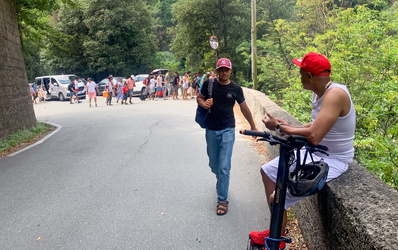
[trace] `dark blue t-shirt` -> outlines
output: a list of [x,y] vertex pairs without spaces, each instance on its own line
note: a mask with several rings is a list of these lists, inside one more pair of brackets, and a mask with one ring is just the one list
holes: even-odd
[[[210,110],[210,112],[206,120],[206,124],[208,129],[215,130],[220,130],[235,127],[235,121],[233,109],[236,100],[240,104],[244,103],[245,101],[242,88],[236,83],[232,81],[227,85],[223,85],[218,82],[217,79],[214,79],[212,95],[213,99],[213,105]],[[203,84],[200,92],[205,98],[205,100],[209,98],[208,92],[208,88],[209,80],[206,80]]]

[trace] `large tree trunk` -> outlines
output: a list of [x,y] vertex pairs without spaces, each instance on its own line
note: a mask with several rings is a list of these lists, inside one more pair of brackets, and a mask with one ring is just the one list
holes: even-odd
[[12,133],[25,129],[30,128],[35,125],[36,119],[31,100],[27,77],[22,50],[15,9],[12,0],[0,0],[0,140],[2,140]]

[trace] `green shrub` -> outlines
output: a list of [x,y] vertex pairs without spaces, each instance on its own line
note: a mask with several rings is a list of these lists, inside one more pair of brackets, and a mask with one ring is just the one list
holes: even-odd
[[35,126],[29,129],[23,130],[16,133],[10,135],[4,140],[0,142],[0,153],[11,149],[21,144],[30,142],[36,138],[37,137],[48,131],[52,128],[52,125],[45,123],[41,122],[37,122]]

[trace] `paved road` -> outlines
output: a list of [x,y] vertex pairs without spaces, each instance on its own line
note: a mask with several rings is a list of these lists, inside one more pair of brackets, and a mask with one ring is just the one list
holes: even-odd
[[50,122],[63,126],[60,130],[42,143],[18,154],[0,159],[0,235],[1,249],[246,249],[248,231],[264,229],[269,223],[269,215],[265,206],[264,193],[259,175],[260,161],[251,141],[238,134],[234,151],[230,190],[230,209],[226,216],[216,216],[215,178],[208,169],[205,149],[204,132],[193,120],[196,104],[195,100],[185,101],[162,100],[141,102],[136,97],[133,105],[123,105],[106,106],[104,98],[99,97],[99,107],[89,108],[86,99],[83,103],[71,105],[67,102],[52,101],[34,106],[38,120]]

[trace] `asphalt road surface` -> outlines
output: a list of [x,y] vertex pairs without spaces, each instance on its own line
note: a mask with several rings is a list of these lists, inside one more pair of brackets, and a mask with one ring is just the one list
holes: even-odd
[[51,101],[34,105],[37,119],[59,125],[59,131],[31,148],[0,159],[0,235],[1,249],[246,249],[249,231],[263,230],[269,227],[269,215],[266,205],[259,170],[262,161],[250,140],[237,133],[233,156],[229,197],[229,212],[223,216],[216,216],[215,176],[210,172],[205,148],[204,131],[194,121],[196,101],[168,100],[144,101],[134,98],[134,104],[106,106],[104,97],[99,97],[99,107],[89,107],[87,100],[71,105],[67,102]]

